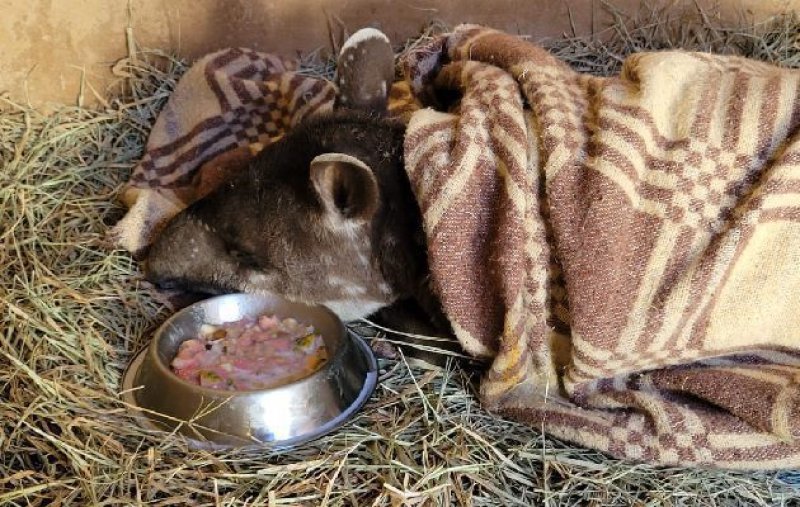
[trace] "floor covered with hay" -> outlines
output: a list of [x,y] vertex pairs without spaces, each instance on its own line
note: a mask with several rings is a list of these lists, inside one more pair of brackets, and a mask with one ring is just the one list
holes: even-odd
[[[539,429],[501,420],[481,410],[474,393],[475,373],[455,363],[445,370],[412,366],[403,361],[382,361],[380,384],[367,408],[341,431],[292,452],[239,451],[216,453],[190,451],[178,436],[141,429],[118,396],[121,375],[130,359],[171,311],[143,282],[137,263],[110,243],[107,230],[125,211],[114,198],[142,152],[150,127],[187,63],[157,52],[141,50],[116,66],[119,86],[101,95],[105,105],[99,109],[65,108],[47,117],[0,95],[0,466],[0,505],[543,505],[800,505],[800,472],[752,473],[630,465],[544,436]],[[741,54],[800,68],[800,17],[783,17],[766,24],[734,29],[720,28],[708,13],[694,11],[690,22],[678,15],[644,10],[636,19],[619,19],[598,38],[563,37],[544,44],[581,71],[611,75],[630,51],[679,47]],[[308,73],[331,73],[332,65],[309,56]],[[399,338],[364,325],[359,329],[378,340]]]

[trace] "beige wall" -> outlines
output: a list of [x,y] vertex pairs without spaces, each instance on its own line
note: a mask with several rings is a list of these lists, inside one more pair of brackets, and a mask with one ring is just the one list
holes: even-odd
[[[125,34],[129,22],[139,45],[164,49],[191,58],[222,47],[238,45],[287,54],[329,46],[327,16],[338,17],[350,31],[366,25],[381,27],[396,41],[415,35],[428,20],[437,19],[447,23],[474,22],[538,37],[557,35],[570,29],[568,4],[578,33],[590,33],[593,9],[597,26],[604,22],[599,0],[467,0],[461,1],[407,0],[28,0],[0,0],[0,93],[8,92],[13,99],[39,106],[46,102],[75,103],[83,68],[89,83],[102,92],[110,77],[109,66],[126,53]],[[725,15],[734,18],[744,12],[747,17],[762,18],[771,13],[793,9],[800,11],[800,0],[701,0],[701,4],[722,4]],[[630,10],[639,5],[639,0],[610,0],[621,8]]]

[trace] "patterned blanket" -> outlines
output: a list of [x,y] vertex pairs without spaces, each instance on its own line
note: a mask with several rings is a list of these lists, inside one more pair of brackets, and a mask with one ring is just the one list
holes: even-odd
[[[484,406],[502,415],[534,424],[551,434],[629,460],[751,469],[799,468],[800,464],[800,73],[740,58],[677,51],[629,56],[619,77],[599,78],[578,74],[540,48],[501,32],[463,25],[405,57],[405,79],[393,88],[393,111],[407,118],[406,167],[424,216],[433,281],[459,340],[468,352],[492,359],[480,389]],[[134,253],[147,244],[163,220],[212,187],[229,167],[235,170],[254,151],[308,114],[330,107],[334,91],[330,84],[297,74],[284,60],[245,50],[226,50],[199,60],[181,82],[153,130],[144,159],[134,173],[126,198],[133,208],[116,229],[121,244]],[[446,111],[416,108],[433,98],[459,97]]]

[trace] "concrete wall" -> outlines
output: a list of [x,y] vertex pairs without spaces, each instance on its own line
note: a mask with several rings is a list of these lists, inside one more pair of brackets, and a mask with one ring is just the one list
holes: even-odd
[[[396,42],[414,35],[430,20],[437,19],[447,23],[476,22],[538,38],[557,35],[571,29],[569,10],[572,14],[572,23],[580,34],[591,33],[592,26],[601,27],[605,19],[599,0],[450,0],[171,0],[0,0],[0,93],[7,91],[12,99],[29,102],[37,107],[49,102],[76,103],[82,72],[93,87],[103,92],[109,81],[111,64],[126,54],[126,29],[129,25],[138,43],[145,47],[164,49],[191,58],[226,46],[243,46],[288,54],[329,46],[328,20],[339,20],[351,31],[366,25],[380,27]],[[721,5],[724,16],[732,19],[743,15],[751,19],[760,19],[772,13],[793,9],[800,11],[800,0],[699,0],[700,5]],[[610,0],[619,8],[630,11],[639,6],[639,0]],[[91,102],[91,94],[86,92],[86,99]]]

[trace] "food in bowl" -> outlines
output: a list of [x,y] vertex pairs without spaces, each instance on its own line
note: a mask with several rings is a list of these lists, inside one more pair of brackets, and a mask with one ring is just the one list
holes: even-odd
[[328,355],[322,336],[315,332],[314,328],[291,318],[282,319],[273,315],[265,314],[255,318],[246,318],[221,325],[203,324],[199,336],[183,341],[170,365],[173,372],[181,378],[194,384],[213,389],[235,391],[267,389],[307,377],[316,371],[327,361]]

